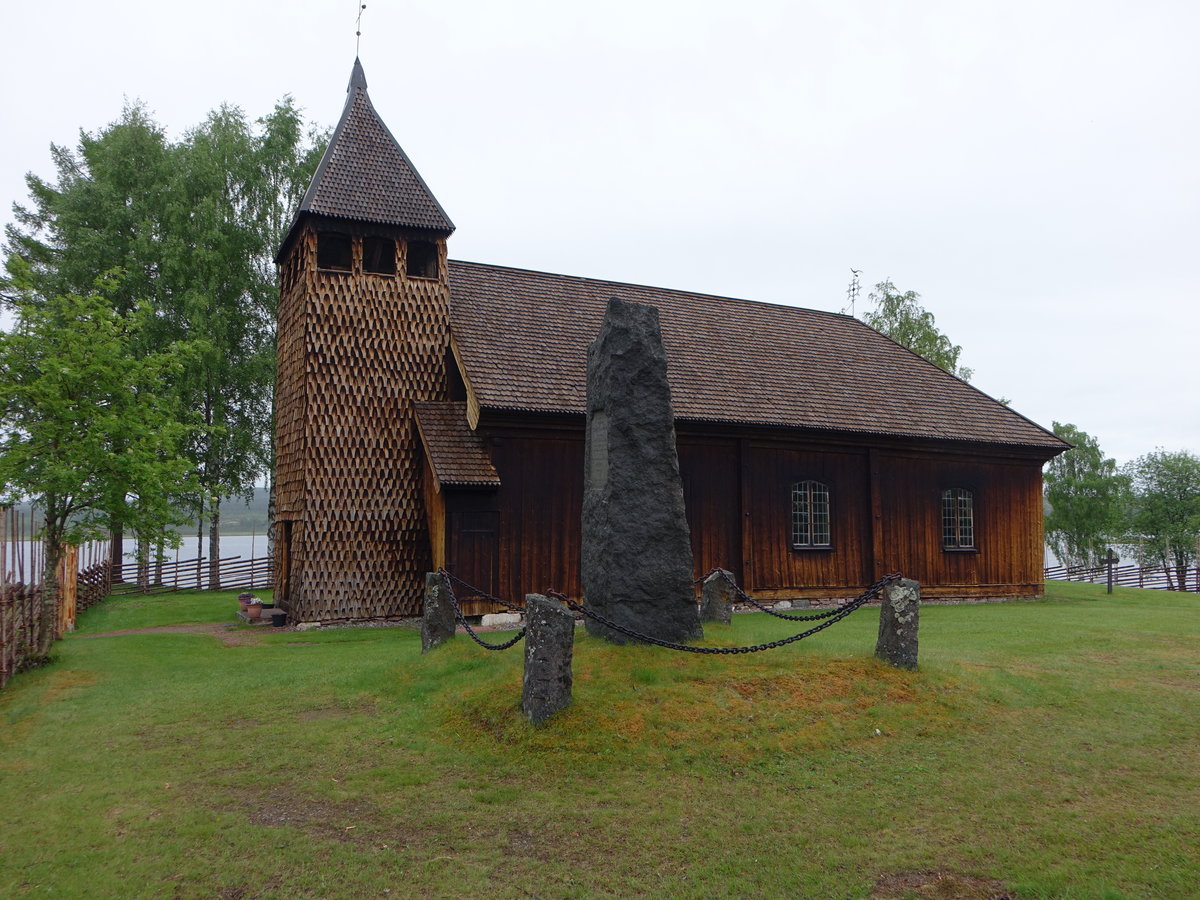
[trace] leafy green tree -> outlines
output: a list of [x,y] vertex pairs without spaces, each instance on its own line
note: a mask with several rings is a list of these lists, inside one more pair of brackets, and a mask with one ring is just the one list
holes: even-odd
[[[127,314],[143,303],[161,310],[169,288],[162,279],[163,222],[168,193],[164,188],[171,177],[171,149],[164,133],[141,104],[126,105],[119,117],[97,133],[81,131],[77,148],[50,146],[57,177],[52,183],[30,173],[26,178],[32,205],[13,204],[15,223],[6,227],[5,272],[0,281],[6,299],[28,303],[69,294],[90,295],[96,282],[106,273],[119,273],[120,278],[107,280],[104,296],[118,313]],[[177,338],[160,316],[145,321],[128,349],[137,355],[156,351]],[[124,508],[116,506],[109,523],[115,560],[120,560],[126,523],[122,519]]]
[[934,315],[920,304],[920,295],[912,290],[901,294],[889,279],[877,284],[868,296],[875,308],[864,313],[863,322],[950,373],[968,382],[974,370],[958,365],[962,348],[937,329]]
[[[127,105],[118,118],[97,134],[81,131],[77,149],[51,145],[51,156],[58,176],[53,184],[31,173],[26,176],[32,206],[13,205],[15,222],[6,227],[6,276],[0,276],[9,298],[53,297],[67,293],[89,294],[103,273],[119,271],[122,278],[105,295],[119,312],[129,312],[140,303],[148,302],[156,306],[162,295],[160,271],[164,186],[170,177],[170,148],[163,132],[141,104]],[[15,288],[13,266],[17,261],[24,290]]]
[[1197,560],[1197,542],[1200,538],[1200,457],[1185,451],[1173,452],[1160,450],[1142,456],[1128,464],[1125,469],[1132,482],[1133,493],[1130,522],[1135,533],[1141,536],[1145,553],[1169,571],[1174,567],[1177,579],[1174,589],[1184,589],[1187,568]]
[[297,203],[319,159],[316,147],[303,145],[300,118],[290,100],[286,100],[253,128],[240,109],[222,105],[175,147],[173,194],[166,217],[167,247],[163,264],[164,278],[174,286],[169,302],[170,316],[190,334],[204,334],[209,348],[186,373],[179,385],[187,406],[198,411],[205,425],[189,448],[202,487],[196,503],[199,519],[209,518],[210,583],[216,583],[220,542],[221,500],[231,496],[249,497],[256,480],[273,469],[273,401],[277,277],[273,257],[288,223],[281,209]]
[[1045,519],[1046,541],[1059,560],[1070,566],[1096,565],[1107,549],[1124,531],[1123,517],[1129,493],[1129,477],[1118,472],[1115,460],[1105,457],[1096,439],[1072,424],[1056,422],[1052,425],[1055,435],[1075,446],[1048,462],[1044,478],[1045,495],[1051,509]]
[[9,502],[29,496],[44,514],[45,569],[43,579],[42,637],[37,655],[46,656],[52,639],[58,592],[57,571],[64,543],[97,537],[117,515],[138,533],[161,538],[180,517],[172,501],[189,485],[191,464],[177,452],[187,429],[174,405],[170,382],[181,370],[190,348],[178,345],[169,352],[138,355],[130,352],[151,313],[144,305],[122,313],[113,307],[114,284],[107,293],[18,298],[15,303],[17,321],[13,331],[0,334],[0,425],[5,435],[0,446],[0,489]]
[[[192,432],[186,449],[200,481],[192,505],[201,526],[209,518],[212,573],[219,553],[221,499],[251,491],[256,480],[272,470],[272,406],[275,348],[274,328],[277,284],[273,255],[321,155],[324,136],[304,131],[301,115],[289,97],[252,125],[240,109],[223,105],[176,143],[169,142],[141,105],[127,106],[119,119],[97,134],[82,133],[77,150],[51,147],[58,175],[54,184],[28,175],[31,207],[15,207],[16,223],[7,230],[7,275],[0,282],[6,296],[13,296],[14,271],[24,272],[35,298],[87,292],[101,272],[121,271],[121,282],[108,296],[119,313],[144,303],[154,309],[129,352],[149,356],[193,335],[205,340],[175,381],[181,408],[197,413],[206,428]],[[110,522],[118,554],[124,521]]]

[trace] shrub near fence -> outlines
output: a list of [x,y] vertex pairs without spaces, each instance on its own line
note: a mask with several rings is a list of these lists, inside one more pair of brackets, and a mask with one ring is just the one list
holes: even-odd
[[[1183,568],[1145,567],[1128,565],[1113,567],[1113,585],[1153,589],[1178,590],[1194,590],[1200,593],[1200,566]],[[1045,568],[1044,575],[1046,579],[1098,583],[1107,583],[1107,566],[1083,567],[1054,566]]]

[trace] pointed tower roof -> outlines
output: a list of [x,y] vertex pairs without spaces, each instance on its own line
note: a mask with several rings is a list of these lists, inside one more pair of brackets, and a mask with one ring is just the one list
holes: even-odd
[[301,217],[304,213],[451,233],[455,227],[405,153],[376,112],[368,96],[365,74],[360,61],[356,58],[348,87],[348,97],[340,120],[300,205],[291,229],[281,248],[286,248]]

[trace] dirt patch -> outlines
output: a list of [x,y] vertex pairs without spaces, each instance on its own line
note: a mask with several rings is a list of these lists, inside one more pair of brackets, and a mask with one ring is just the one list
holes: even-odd
[[270,827],[293,826],[310,835],[344,841],[366,836],[378,827],[378,813],[371,805],[361,802],[337,803],[300,795],[283,786],[274,786],[258,794],[245,797],[241,804],[249,824]]
[[354,709],[341,706],[326,706],[300,710],[297,715],[301,722],[313,722],[329,720],[342,720],[359,714],[376,715],[375,710],[371,708]]
[[982,878],[950,872],[908,872],[880,876],[869,896],[870,900],[949,900],[1018,900],[999,880]]

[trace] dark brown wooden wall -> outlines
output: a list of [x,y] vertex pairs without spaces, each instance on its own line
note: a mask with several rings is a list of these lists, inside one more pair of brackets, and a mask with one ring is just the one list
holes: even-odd
[[556,589],[573,596],[580,596],[580,544],[583,479],[583,446],[582,429],[574,433],[562,433],[533,436],[499,436],[492,443],[492,457],[503,484],[497,494],[500,526],[499,577],[500,595],[511,602],[522,600],[525,593]]
[[[745,578],[746,584],[760,590],[807,588],[859,588],[873,580],[870,569],[870,491],[865,450],[849,449],[837,452],[787,448],[779,445],[750,444],[745,448],[748,458],[745,469],[748,542],[751,551]],[[814,478],[830,489],[831,549],[793,549],[791,541],[791,488],[795,482]]]
[[[1036,459],[978,458],[915,450],[881,450],[847,443],[839,446],[742,438],[730,433],[705,433],[693,426],[677,438],[697,578],[717,565],[731,569],[742,584],[762,597],[851,596],[884,573],[896,570],[920,581],[927,596],[1002,596],[1040,593],[1042,568],[1041,463]],[[578,596],[583,443],[581,429],[523,430],[510,424],[494,432],[492,455],[503,484],[495,498],[498,556],[494,564],[500,596],[510,600],[551,587]],[[796,550],[791,545],[791,484],[811,477],[830,486],[832,550]],[[941,545],[941,491],[949,487],[966,487],[975,495],[976,551],[946,552]],[[459,548],[453,561],[459,570],[483,579],[492,563],[478,543],[487,530],[475,521],[475,536],[447,537],[447,545]],[[479,494],[463,511],[485,508]],[[474,546],[482,559],[469,562],[465,550]]]
[[678,436],[677,444],[687,517],[689,523],[694,564],[694,577],[698,578],[718,566],[731,571],[739,583],[743,583],[741,503],[739,485],[739,447],[737,439],[696,436]]
[[[993,596],[1041,593],[1043,581],[1043,519],[1041,465],[1035,461],[978,461],[961,458],[931,458],[910,454],[880,455],[880,495],[882,510],[883,566],[920,581],[931,595]],[[976,551],[947,551],[942,549],[941,492],[955,486],[973,491]]]

